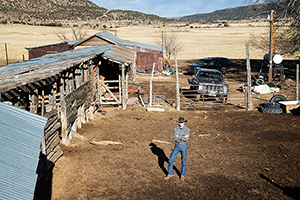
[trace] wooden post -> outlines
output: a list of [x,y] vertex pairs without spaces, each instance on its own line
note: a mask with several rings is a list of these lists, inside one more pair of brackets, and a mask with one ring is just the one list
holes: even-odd
[[58,84],[59,86],[58,81],[58,79],[53,85],[53,107],[51,108],[56,109],[56,96],[58,89]]
[[126,93],[126,101],[128,98],[128,74],[126,74],[125,84],[126,86],[125,95]]
[[69,72],[66,72],[64,75],[64,86],[66,94],[66,96],[70,93],[69,78]]
[[175,49],[173,49],[173,50],[175,65],[176,81],[176,98],[177,106],[176,106],[178,111],[180,111],[180,100],[179,85],[178,71],[178,67],[177,62]]
[[151,109],[152,105],[152,81],[155,67],[155,63],[153,63],[152,74],[151,72],[150,84],[149,82],[150,86],[149,101],[149,106]]
[[43,84],[42,87],[42,102],[41,111],[41,115],[44,116],[44,109],[45,105],[44,107],[45,103],[45,81],[43,81],[42,84]]
[[[119,79],[118,84],[119,82],[119,102],[122,102],[122,91],[121,93],[122,89],[121,78],[120,74],[118,77]],[[104,82],[103,84],[105,84]]]
[[80,106],[77,110],[77,124],[78,128],[82,128],[81,114],[81,108]]
[[[68,135],[67,128],[67,118],[66,103],[64,97],[65,97],[64,94],[64,86],[65,85],[61,84],[60,89],[60,97],[61,111],[60,109],[61,115],[61,127],[62,143],[66,145],[67,143],[67,133]],[[63,82],[63,80],[61,77],[61,82]]]
[[296,101],[299,101],[299,64],[297,64],[296,67]]
[[71,70],[70,68],[69,79],[70,93],[71,93],[75,90],[74,83],[75,70],[73,67]]
[[90,66],[91,70],[92,82],[92,89],[93,99],[91,100],[96,101],[97,101],[97,84],[98,80],[97,78],[98,74],[97,71],[98,73],[97,69],[96,71],[97,67]]
[[48,95],[48,96],[49,106],[48,104],[49,109],[53,110],[53,106],[54,100],[53,101],[54,95],[54,83],[51,84],[47,86],[50,90],[51,88],[51,91]]
[[274,10],[271,10],[270,21],[270,39],[269,60],[269,75],[268,82],[271,82],[273,78],[272,78],[273,76],[273,72],[272,65],[273,59],[272,61],[273,57],[273,25],[274,17],[273,19]]
[[251,69],[250,64],[249,47],[248,42],[246,42],[246,53],[247,69],[247,110],[252,110],[253,108],[251,93]]
[[5,43],[5,47],[6,59],[6,63],[8,66],[8,54],[7,47],[7,43]]
[[126,90],[125,81],[125,66],[126,65],[122,64],[122,108],[125,109],[126,109],[126,99],[125,88]]
[[101,88],[101,87],[99,75],[100,74],[99,71],[99,69],[100,71],[99,66],[94,66],[93,64],[92,68],[95,68],[95,81],[96,87],[95,85],[96,91],[95,89],[96,94],[94,95],[96,95],[95,99],[95,103],[96,101],[97,103],[100,102],[101,96],[100,97],[101,90],[100,92]]

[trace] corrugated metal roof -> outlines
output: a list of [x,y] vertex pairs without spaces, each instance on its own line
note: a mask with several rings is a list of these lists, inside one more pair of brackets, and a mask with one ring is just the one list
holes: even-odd
[[107,59],[128,65],[132,63],[133,60],[135,60],[136,52],[131,49],[130,49],[126,47],[115,45],[117,46],[112,46],[112,48],[108,51],[106,51],[103,55],[104,58]]
[[[105,31],[94,34],[97,35],[99,37],[106,39],[111,42],[116,43],[123,46],[136,46],[142,48],[153,50],[160,51],[162,50],[162,47],[158,45],[155,45],[143,43],[135,42],[127,40],[124,40],[118,37],[117,37],[110,33],[106,31]],[[165,47],[163,47],[163,51],[165,52]]]
[[112,45],[103,46],[86,48],[76,50],[72,50],[64,52],[52,54],[48,54],[41,57],[22,62],[11,64],[0,68],[0,93],[23,85],[50,77],[60,73],[60,72],[73,66],[89,60],[111,49]]
[[33,199],[37,176],[36,172],[39,160],[40,146],[42,140],[44,128],[48,118],[34,114],[22,109],[12,106],[0,102],[0,178],[0,199]]
[[[102,46],[72,50],[58,53],[51,54],[47,54],[41,57],[35,58],[27,61],[11,64],[6,66],[0,67],[0,72],[8,71],[13,71],[18,69],[22,69],[23,70],[27,69],[32,72],[32,67],[36,67],[33,70],[37,67],[40,69],[42,68],[46,68],[50,66],[55,65],[58,63],[64,63],[71,62],[73,66],[74,64],[78,63],[78,64],[82,62],[90,59],[109,50],[111,48],[111,44],[106,46]],[[70,64],[67,64],[67,66],[63,65],[61,67],[69,68]],[[15,72],[14,75],[18,75],[18,72]],[[1,73],[0,74],[0,79],[2,78]],[[24,71],[21,72],[24,73]]]
[[52,54],[48,54],[41,57],[22,62],[11,64],[0,68],[0,93],[23,85],[50,77],[55,75],[62,71],[75,65],[89,60],[101,54],[108,59],[120,63],[127,65],[127,66],[131,64],[135,58],[136,51],[122,46],[112,45],[107,45],[105,46],[101,46],[84,48],[73,50]]

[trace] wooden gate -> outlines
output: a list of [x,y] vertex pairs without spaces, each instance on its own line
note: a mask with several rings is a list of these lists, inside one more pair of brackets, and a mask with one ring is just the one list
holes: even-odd
[[100,105],[117,105],[122,103],[122,100],[121,81],[119,76],[119,80],[106,80],[104,81],[100,80],[99,83],[100,83],[99,88],[99,95]]

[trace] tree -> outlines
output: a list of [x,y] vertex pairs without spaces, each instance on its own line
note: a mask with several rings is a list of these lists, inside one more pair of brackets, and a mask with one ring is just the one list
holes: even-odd
[[[78,40],[83,39],[86,35],[86,30],[83,24],[79,24],[81,25],[75,26],[70,27],[73,35],[73,40]],[[69,39],[66,35],[65,32],[59,32],[56,34],[59,39],[65,42],[65,41],[69,41]]]
[[[300,4],[299,0],[248,0],[249,3],[258,4],[262,3],[261,5],[265,9],[270,11],[274,9],[274,30],[273,34],[274,42],[274,52],[284,55],[299,55],[300,51]],[[266,34],[260,38],[256,37],[252,37],[251,43],[262,49],[268,49],[269,40],[268,38],[268,34]]]
[[179,37],[178,33],[172,32],[162,32],[161,37],[156,38],[156,40],[155,41],[157,45],[161,45],[165,47],[166,51],[166,55],[167,59],[170,59],[174,52],[174,49],[176,54],[180,53],[183,49],[184,46]]

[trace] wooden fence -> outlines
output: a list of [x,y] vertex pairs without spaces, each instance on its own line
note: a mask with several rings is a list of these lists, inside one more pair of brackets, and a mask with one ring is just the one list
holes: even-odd
[[[190,85],[185,85],[187,86],[181,86],[180,91],[181,109],[200,109],[218,107],[225,107],[223,106],[230,107],[241,108],[245,109],[246,107],[246,100],[245,93],[242,92],[237,89],[239,88],[232,88],[228,89],[228,95],[224,97],[224,95],[216,97],[212,96],[208,96],[197,94],[197,90],[192,90],[190,89]],[[215,88],[214,90],[213,88],[209,91],[216,92],[220,92],[220,88]],[[224,89],[222,86],[222,92],[220,93],[225,93]]]

